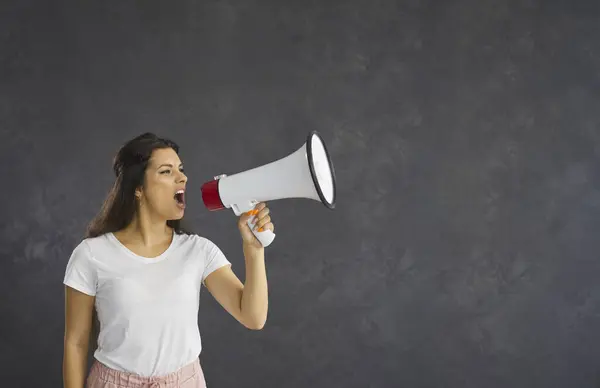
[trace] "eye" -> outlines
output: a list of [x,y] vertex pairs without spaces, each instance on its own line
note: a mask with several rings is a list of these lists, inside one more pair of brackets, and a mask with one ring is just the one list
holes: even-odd
[[170,170],[165,170],[161,172],[161,174],[170,173]]

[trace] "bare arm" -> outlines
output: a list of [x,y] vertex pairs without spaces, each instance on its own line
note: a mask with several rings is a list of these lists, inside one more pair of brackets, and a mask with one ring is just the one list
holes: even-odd
[[233,272],[230,266],[223,267],[213,272],[207,276],[204,283],[215,299],[235,318],[247,328],[255,330],[263,329],[267,318],[268,306],[268,292],[265,262],[265,249],[254,235],[247,223],[250,217],[254,217],[254,229],[274,231],[274,225],[271,219],[270,212],[264,201],[256,206],[254,210],[241,215],[238,220],[238,227],[240,231],[243,243],[243,252],[245,260],[246,276],[244,285]]
[[63,372],[64,388],[84,388],[86,376],[87,362],[87,357],[92,321],[92,314],[95,298],[65,285],[65,328],[64,343]]
[[246,269],[246,277],[244,285],[233,272],[230,266],[223,267],[211,273],[205,280],[205,284],[208,290],[224,309],[228,312],[238,321],[246,327],[253,330],[259,330],[263,328],[267,318],[268,304],[268,292],[264,253],[264,248],[243,244]]

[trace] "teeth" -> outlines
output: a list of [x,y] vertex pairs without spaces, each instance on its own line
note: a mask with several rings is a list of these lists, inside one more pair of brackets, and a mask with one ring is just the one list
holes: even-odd
[[175,193],[177,194],[183,194],[184,192],[184,190],[180,190]]

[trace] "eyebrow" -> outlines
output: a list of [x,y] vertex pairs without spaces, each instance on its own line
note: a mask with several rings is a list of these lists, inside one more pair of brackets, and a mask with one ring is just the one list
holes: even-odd
[[[170,164],[166,163],[168,164],[162,164],[157,167],[157,169],[158,169],[165,166],[173,168],[173,166],[174,165]],[[183,164],[184,163],[180,163],[179,166],[182,166]]]

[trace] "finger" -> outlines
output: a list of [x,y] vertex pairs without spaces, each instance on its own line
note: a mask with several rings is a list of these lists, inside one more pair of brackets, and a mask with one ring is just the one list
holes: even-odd
[[267,223],[257,230],[260,232],[262,232],[266,230],[272,230],[270,231],[274,232],[274,224],[272,222],[268,222],[270,223]]
[[262,218],[257,221],[254,227],[254,229],[258,229],[262,227],[271,221],[271,217],[268,215]]
[[272,217],[268,216],[266,218],[262,220],[258,223],[257,224],[256,229],[258,230],[265,227],[266,224],[272,223],[271,218]]
[[266,207],[264,208],[258,212],[257,217],[257,219],[261,219],[263,218],[270,213],[270,209]]
[[260,211],[266,207],[266,203],[265,202],[261,202],[259,203],[255,206],[254,210]]

